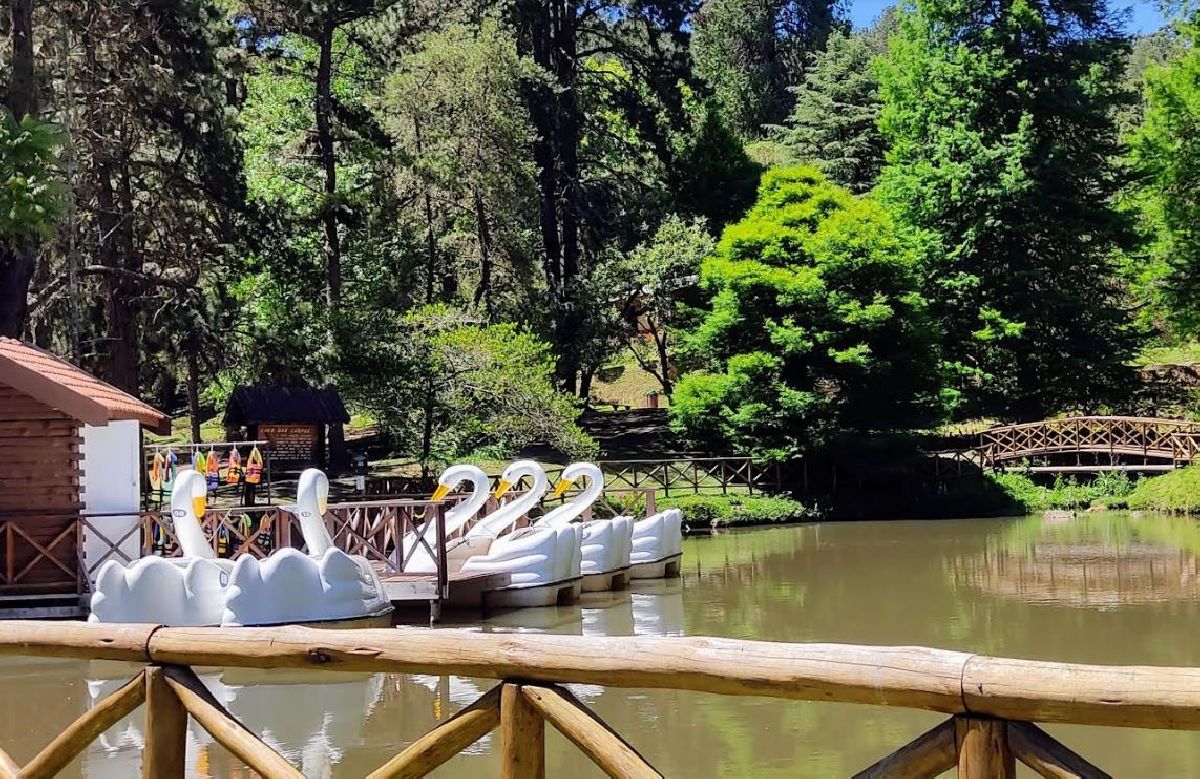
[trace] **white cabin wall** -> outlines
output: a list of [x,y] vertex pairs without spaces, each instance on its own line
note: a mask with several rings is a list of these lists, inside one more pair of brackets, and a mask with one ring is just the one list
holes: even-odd
[[[140,443],[140,423],[135,420],[117,420],[102,426],[85,425],[82,429],[80,496],[86,514],[119,513],[119,516],[88,519],[112,543],[130,534],[120,545],[121,552],[132,560],[140,556],[140,533],[131,531],[139,523],[141,458]],[[84,558],[90,576],[93,580],[100,560],[109,548],[109,544],[85,529]],[[116,554],[105,558],[126,561]]]

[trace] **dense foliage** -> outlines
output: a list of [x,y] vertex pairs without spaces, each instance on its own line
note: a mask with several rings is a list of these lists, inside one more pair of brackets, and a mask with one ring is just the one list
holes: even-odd
[[168,0],[142,5],[113,0],[10,1],[7,8],[0,152],[0,334],[31,339],[172,412],[190,412],[195,437],[236,383],[335,384],[388,435],[394,451],[426,463],[474,453],[506,455],[534,443],[583,454],[593,449],[575,422],[604,371],[631,360],[672,404],[675,425],[699,446],[786,458],[849,433],[897,431],[951,417],[1029,418],[1073,410],[1128,410],[1129,367],[1143,335],[1167,345],[1200,335],[1200,140],[1200,31],[1188,18],[1175,29],[1130,38],[1104,1],[979,3],[915,0],[866,30],[852,30],[831,0],[506,0],[476,4],[382,0]]
[[721,449],[782,457],[812,448],[840,429],[867,431],[925,422],[938,386],[924,304],[917,291],[914,261],[883,210],[873,201],[857,199],[810,167],[775,168],[764,175],[758,200],[746,218],[726,229],[714,255],[701,266],[701,284],[712,296],[711,310],[688,336],[684,347],[695,370],[682,378],[673,397],[674,422],[693,439]]

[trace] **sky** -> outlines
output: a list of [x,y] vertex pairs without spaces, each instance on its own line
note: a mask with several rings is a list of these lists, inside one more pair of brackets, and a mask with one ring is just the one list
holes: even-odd
[[[1151,32],[1163,26],[1165,21],[1157,5],[1157,0],[1113,0],[1110,4],[1113,9],[1130,8],[1130,15],[1127,27],[1128,31],[1134,33]],[[848,0],[850,18],[856,27],[868,27],[884,8],[895,4],[895,0]]]

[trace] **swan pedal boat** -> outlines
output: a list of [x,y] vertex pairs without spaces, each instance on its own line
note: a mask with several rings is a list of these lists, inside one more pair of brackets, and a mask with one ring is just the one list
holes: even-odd
[[462,559],[463,549],[481,552],[467,558],[457,570],[468,572],[509,572],[512,578],[511,585],[483,593],[485,609],[505,609],[560,605],[575,602],[582,591],[581,556],[582,530],[576,525],[564,527],[533,526],[504,534],[539,503],[549,484],[542,466],[533,460],[518,460],[507,467],[501,476],[495,494],[497,501],[526,476],[533,480],[530,490],[497,509],[477,523],[448,554],[453,572],[456,561]]
[[[629,584],[634,526],[633,519],[624,515],[608,519],[596,519],[577,522],[583,533],[580,547],[582,584],[582,592],[605,592],[626,589]],[[604,484],[602,470],[591,462],[572,463],[563,470],[551,497],[558,498],[581,479],[587,480],[584,489],[560,506],[539,519],[536,526],[560,527],[576,521],[602,495]]]
[[204,475],[192,470],[180,474],[172,492],[171,515],[184,557],[179,558],[143,557],[126,567],[111,559],[98,572],[89,622],[157,623],[173,626],[263,626],[298,623],[317,627],[365,627],[390,626],[393,609],[377,574],[363,557],[352,556],[334,547],[323,519],[328,493],[328,480],[319,469],[308,469],[300,477],[297,512],[309,554],[290,548],[278,550],[261,561],[247,554],[234,561],[217,558],[204,535],[199,519],[206,510],[207,485]]
[[682,550],[682,512],[678,509],[669,509],[634,523],[630,572],[630,578],[635,580],[673,578],[680,577]]

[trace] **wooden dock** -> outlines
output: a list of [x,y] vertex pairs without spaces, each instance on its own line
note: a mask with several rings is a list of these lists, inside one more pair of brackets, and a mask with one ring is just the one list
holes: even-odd
[[508,586],[511,582],[511,574],[507,572],[458,572],[448,574],[449,597],[439,599],[437,575],[433,573],[400,573],[382,577],[386,594],[394,607],[401,608],[419,603],[428,603],[435,606],[434,620],[438,617],[436,604],[443,603],[457,607],[484,609],[484,593]]

